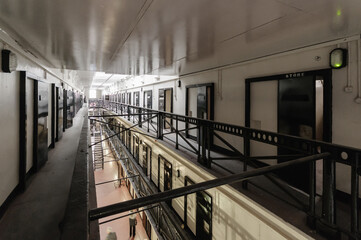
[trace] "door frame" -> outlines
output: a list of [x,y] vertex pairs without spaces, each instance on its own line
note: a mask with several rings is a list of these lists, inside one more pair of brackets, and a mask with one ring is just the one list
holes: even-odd
[[[147,106],[146,102],[146,98],[145,97],[146,93],[149,93],[150,91],[151,99],[152,100],[153,96],[153,91],[151,90],[145,90],[143,93],[143,108],[148,108],[145,106]],[[152,104],[151,109],[153,108],[153,101],[152,101],[151,102],[151,106]]]
[[[185,116],[189,116],[188,115],[189,106],[188,108],[189,99],[188,101],[189,92],[189,88],[193,88],[206,87],[211,87],[211,105],[210,110],[211,112],[209,113],[210,119],[212,122],[214,119],[214,83],[204,83],[202,84],[194,84],[185,86],[186,88],[185,107]],[[190,135],[188,130],[186,130],[185,133],[186,134],[186,138],[189,138],[193,140],[197,141],[197,137]],[[187,121],[186,123],[186,128],[190,127],[189,126],[189,124]],[[211,141],[212,143],[214,142],[212,141]],[[208,104],[207,107],[208,109]]]
[[[322,76],[324,81],[323,82],[323,141],[328,142],[332,142],[332,69],[322,69],[316,70],[309,71],[288,73],[268,76],[252,78],[245,79],[245,127],[250,127],[251,103],[251,84],[257,82],[275,81],[276,80],[278,81],[278,85],[277,94],[279,93],[279,81],[286,80],[294,78],[299,78],[309,76],[313,76],[314,81],[316,82],[316,76]],[[244,139],[244,156],[250,156],[250,140]],[[277,116],[279,116],[279,101],[277,101]],[[279,132],[279,121],[277,117],[277,132]],[[264,166],[268,165],[260,161],[259,163]],[[316,88],[313,90],[316,91]]]
[[293,73],[289,73],[274,75],[262,77],[250,78],[246,79],[245,96],[245,127],[250,127],[251,99],[251,83],[257,82],[261,82],[279,80],[285,80],[291,78],[296,78],[300,77],[322,75],[324,78],[324,105],[323,114],[324,118],[323,127],[323,141],[330,142],[332,141],[332,69],[322,69],[320,70],[316,70],[308,71]]
[[[173,175],[172,170],[173,172],[173,166],[171,162],[170,162],[160,154],[158,156],[158,189],[160,192],[160,168],[161,158],[166,162],[170,164],[171,166],[171,187],[170,191],[173,188],[173,184],[172,179]],[[163,177],[163,192],[165,188],[164,186],[166,185],[164,184],[165,178],[165,174]],[[165,169],[163,165],[163,170]]]
[[[159,108],[159,90],[163,90],[164,92],[164,109],[159,111],[167,112],[166,111],[166,98],[165,93],[167,90],[171,90],[171,109],[170,113],[173,113],[173,87],[169,87],[171,88],[164,88],[158,89],[158,110]],[[164,120],[163,126],[165,130],[166,127],[166,122]],[[173,125],[173,120],[172,117],[170,120],[170,124]],[[171,127],[170,129],[172,129]]]
[[[187,205],[188,207],[187,196],[190,194],[186,194],[185,196],[184,194],[184,220],[183,220],[185,228],[189,230],[189,233],[190,231],[193,235],[193,233],[190,229],[187,224]],[[195,184],[195,183],[190,177],[186,176],[184,178],[184,184],[185,188],[187,186]],[[189,185],[188,184],[189,182]],[[196,222],[196,219],[195,220]],[[194,235],[195,237],[195,234]]]

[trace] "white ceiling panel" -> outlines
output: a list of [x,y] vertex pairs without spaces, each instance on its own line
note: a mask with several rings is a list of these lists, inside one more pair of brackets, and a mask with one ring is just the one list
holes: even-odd
[[[170,75],[183,74],[251,59],[331,40],[361,34],[361,1],[357,0],[199,0],[184,0],[180,1],[170,0],[61,0],[29,0],[25,1],[15,0],[1,0],[0,5],[0,26],[18,41],[22,46],[47,62],[52,67],[130,75],[157,74],[166,74]],[[113,76],[109,79],[104,76],[105,85],[118,79]]]

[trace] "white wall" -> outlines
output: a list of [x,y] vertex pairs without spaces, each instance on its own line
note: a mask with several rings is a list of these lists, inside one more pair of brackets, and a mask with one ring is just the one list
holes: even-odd
[[[0,71],[0,143],[0,207],[19,183],[19,106],[20,74],[19,72],[7,73],[1,72],[1,68]],[[18,63],[17,71],[25,71],[34,75],[49,83],[49,110],[48,125],[49,129],[48,134],[49,144],[50,146],[50,139],[51,99],[50,83],[54,83],[60,85],[60,79],[48,73],[44,68],[25,57],[22,54],[26,55],[26,53],[19,54],[18,50],[11,49],[12,44],[6,44],[7,49],[11,50],[17,55]],[[26,171],[28,172],[32,166],[32,137],[33,133],[32,124],[32,117],[33,106],[32,102],[33,96],[33,85],[28,84],[33,80],[27,80],[27,88],[26,92],[27,100],[27,146]],[[5,45],[3,42],[0,42],[0,50],[4,49]],[[61,70],[52,70],[56,73],[60,74]],[[69,88],[66,84],[64,88]]]
[[2,73],[0,71],[0,133],[0,174],[1,178],[0,185],[0,205],[2,204],[17,185],[19,181],[19,108],[19,89],[20,85],[19,80],[19,73],[15,72],[8,74]]
[[[154,85],[148,86],[143,86],[143,91],[148,90],[153,90],[153,108],[158,110],[158,88],[164,88],[173,87],[174,91],[174,99],[173,113],[185,114],[185,86],[187,85],[213,82],[215,85],[215,121],[222,122],[244,126],[245,120],[245,79],[255,77],[268,76],[277,74],[315,70],[329,68],[329,53],[338,46],[333,45],[309,50],[307,49],[288,54],[260,59],[228,68],[200,73],[179,78],[182,84],[181,88],[176,86],[177,79],[164,82],[154,82]],[[350,42],[350,61],[348,65],[350,69],[350,77],[351,83],[355,90],[351,93],[347,93],[343,90],[346,85],[347,75],[347,68],[332,71],[333,84],[332,113],[332,142],[343,145],[361,148],[361,135],[356,133],[361,132],[361,105],[354,102],[357,93],[356,89],[357,85],[357,60],[356,41]],[[350,193],[350,168],[346,166],[337,164],[337,189],[346,192]],[[241,138],[234,137],[227,135],[221,135],[240,150],[243,151],[243,142]],[[128,92],[140,91],[142,85],[135,81],[135,87],[126,89]],[[141,92],[141,103],[143,103],[143,92]],[[347,48],[347,44],[341,44],[341,47]],[[220,144],[216,139],[215,143]],[[262,155],[261,151],[258,155]],[[124,91],[125,89],[118,89]]]
[[[238,239],[265,239],[269,240],[292,239],[309,239],[311,238],[298,229],[284,221],[228,185],[205,190],[212,198],[212,239],[225,239],[229,240]],[[215,177],[195,164],[171,149],[150,137],[134,133],[145,143],[152,148],[153,155],[152,162],[158,162],[158,155],[164,157],[172,166],[172,183],[173,189],[179,188],[184,186],[186,176],[196,183],[207,181],[215,178]],[[188,225],[195,234],[196,226],[195,212],[196,204],[193,193],[188,199],[194,199],[188,202],[188,207],[193,216],[188,218]],[[184,197],[180,197],[172,200],[172,206],[178,214],[180,218],[184,219]],[[127,122],[122,119],[118,118],[126,127],[130,127],[132,123]],[[158,168],[152,168],[154,176],[158,174]],[[140,147],[140,156],[144,150]],[[180,173],[180,177],[176,175],[178,169]],[[163,170],[159,171],[162,175]]]

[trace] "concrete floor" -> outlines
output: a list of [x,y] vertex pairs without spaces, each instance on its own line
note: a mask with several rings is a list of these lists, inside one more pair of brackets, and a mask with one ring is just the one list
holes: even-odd
[[[121,202],[133,199],[132,198],[127,188],[122,181],[122,185],[118,187],[115,183],[118,182],[113,182],[95,186],[96,190],[97,200],[98,207],[101,207],[120,202]],[[95,184],[99,183],[109,181],[120,178],[125,176],[118,176],[118,166],[116,162],[108,162],[106,161],[111,161],[115,160],[109,148],[107,141],[103,142],[104,156],[105,156],[104,160],[106,163],[104,165],[104,169],[99,169],[94,172],[95,178]],[[107,232],[107,228],[111,227],[113,232],[115,232],[118,240],[129,239],[129,217],[125,217],[103,224],[99,225],[100,233],[100,239],[103,240],[106,238]],[[143,240],[149,239],[144,228],[142,224],[142,220],[139,214],[137,214],[137,218],[136,235],[133,240]],[[98,222],[101,222],[113,219],[129,213],[122,213],[104,218]],[[93,137],[92,140],[93,143]]]
[[11,203],[5,214],[0,220],[0,239],[13,240],[40,240],[59,239],[61,234],[59,226],[63,218],[67,203],[79,141],[81,131],[85,115],[87,114],[87,107],[83,107],[77,114],[74,119],[73,126],[65,131],[61,140],[55,144],[55,148],[50,150],[48,161],[37,173],[32,175],[28,181],[26,191],[15,198]]

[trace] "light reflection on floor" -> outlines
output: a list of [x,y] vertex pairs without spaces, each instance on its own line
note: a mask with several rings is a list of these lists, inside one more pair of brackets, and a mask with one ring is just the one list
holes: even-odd
[[[118,188],[114,182],[110,182],[112,183],[108,183],[96,186],[97,201],[98,207],[106,206],[115,203],[124,201],[131,200],[131,196],[126,186],[123,184]],[[125,217],[100,225],[100,239],[103,240],[106,238],[107,232],[107,228],[111,227],[117,236],[117,240],[130,239],[129,234],[129,217]],[[118,178],[118,166],[116,162],[109,162],[104,164],[104,170],[100,169],[96,170],[94,174],[96,184],[101,182],[110,181]],[[139,214],[137,214],[137,218],[136,235],[134,239],[139,240],[149,239],[142,224],[142,220]],[[104,159],[105,162],[114,160],[114,158],[109,150],[109,145],[105,142],[103,144],[104,154],[105,158]],[[115,218],[129,213],[123,213],[115,215],[106,218],[100,219],[100,223],[101,222]]]

